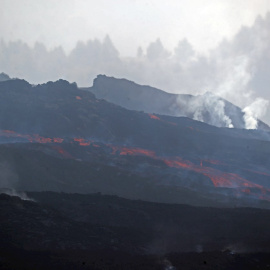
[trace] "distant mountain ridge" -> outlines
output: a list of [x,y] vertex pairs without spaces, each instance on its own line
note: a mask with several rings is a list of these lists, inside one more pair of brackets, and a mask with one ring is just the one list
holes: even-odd
[[[98,99],[103,99],[131,110],[143,111],[147,113],[153,113],[172,116],[185,116],[195,120],[197,120],[219,127],[231,127],[244,129],[245,127],[244,114],[241,109],[228,101],[209,92],[202,95],[195,96],[187,94],[174,94],[168,93],[159,89],[148,86],[140,85],[125,79],[118,79],[99,74],[94,81],[92,87],[88,88]],[[269,126],[258,119],[258,129],[270,130]]]
[[11,80],[11,79],[8,75],[4,73],[0,73],[0,82],[5,81]]

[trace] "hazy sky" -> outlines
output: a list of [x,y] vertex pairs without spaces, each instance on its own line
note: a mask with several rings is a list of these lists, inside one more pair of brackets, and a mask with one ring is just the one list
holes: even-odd
[[270,8],[270,0],[146,0],[19,0],[0,0],[1,7],[0,12],[0,39],[7,41],[20,39],[32,45],[37,41],[42,42],[50,48],[62,45],[67,52],[72,49],[78,40],[103,39],[108,33],[122,56],[132,56],[136,54],[137,49],[140,44],[144,50],[150,42],[160,38],[165,47],[171,50],[177,45],[178,41],[186,37],[197,51],[205,51],[216,46],[224,37],[230,38],[244,25],[251,26],[258,14],[264,15]]

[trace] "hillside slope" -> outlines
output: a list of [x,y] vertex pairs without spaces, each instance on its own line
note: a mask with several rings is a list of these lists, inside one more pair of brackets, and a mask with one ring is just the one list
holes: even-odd
[[[207,92],[203,95],[196,96],[184,94],[173,94],[148,86],[143,86],[127,80],[125,79],[117,79],[112,77],[108,77],[104,75],[98,75],[94,82],[92,87],[88,89],[98,98],[103,99],[131,110],[143,111],[147,113],[153,113],[174,116],[184,116],[216,126],[221,127],[245,128],[244,114],[241,109],[226,100],[211,93]],[[258,121],[258,129],[269,130],[269,126],[261,121]]]

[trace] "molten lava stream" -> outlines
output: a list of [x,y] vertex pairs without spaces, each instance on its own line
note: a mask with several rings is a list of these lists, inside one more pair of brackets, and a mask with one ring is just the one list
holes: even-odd
[[152,114],[148,114],[151,119],[159,120],[163,122],[167,123],[171,125],[177,126],[177,124],[173,122],[169,122],[162,120],[157,116]]
[[152,114],[148,114],[151,119],[160,120],[162,120],[157,116]]
[[138,148],[134,148],[120,147],[119,150],[120,151],[120,155],[141,155],[148,156],[154,158],[156,158],[155,153],[152,151]]
[[92,142],[93,141],[83,139],[81,138],[74,138],[74,140],[73,138],[74,142],[78,142],[80,146],[89,146]]
[[[179,162],[178,160],[172,159],[164,160],[164,163],[171,167],[180,168],[191,170],[202,174],[208,177],[212,182],[215,187],[230,188],[237,189],[242,187],[244,189],[240,189],[240,191],[246,194],[249,194],[258,198],[261,199],[270,201],[270,190],[260,185],[254,183],[243,178],[236,174],[232,173],[223,172],[213,168],[209,167],[203,167],[195,165],[189,162],[183,161]],[[252,189],[259,190],[261,194],[252,193]]]
[[[155,152],[150,150],[139,148],[132,148],[124,146],[118,146],[107,144],[105,145],[113,150],[111,154],[128,155],[136,155],[147,156],[157,160],[161,160],[169,167],[179,168],[193,171],[199,173],[208,177],[212,182],[215,187],[238,188],[242,188],[241,191],[247,194],[252,194],[252,188],[260,190],[261,194],[259,196],[261,198],[269,200],[270,189],[265,188],[262,186],[254,183],[243,178],[236,174],[232,173],[223,172],[219,170],[209,167],[204,166],[203,161],[209,164],[222,165],[226,165],[216,160],[202,160],[200,165],[193,164],[192,162],[176,157],[165,158],[157,156]],[[24,134],[20,134],[10,130],[0,130],[0,135],[9,138],[22,138],[27,140],[30,142],[45,144],[49,143],[60,144],[64,142],[64,138],[50,138],[41,136],[37,134],[32,135]],[[91,144],[95,147],[99,147],[94,141],[81,138],[73,138],[69,143],[75,142],[82,146],[90,146]],[[73,158],[70,154],[60,147],[54,148],[62,155],[67,158]],[[269,174],[262,172],[251,171],[257,173],[269,176]],[[154,115],[149,116],[154,119],[160,120],[161,119]]]
[[[202,166],[202,162],[200,165],[196,165],[189,161],[183,160],[178,157],[164,158],[156,156],[155,152],[144,149],[138,148],[132,148],[116,146],[109,145],[113,151],[112,154],[127,155],[141,155],[148,156],[157,160],[161,160],[169,167],[179,168],[184,169],[190,170],[201,174],[207,176],[212,182],[215,187],[237,188],[244,187],[243,192],[248,193],[245,188],[253,188],[260,189],[261,193],[265,193],[266,189],[262,186],[251,182],[243,178],[236,174],[232,173],[223,172],[219,170],[210,167],[206,167]],[[207,160],[207,162],[211,164],[224,164],[216,160]]]

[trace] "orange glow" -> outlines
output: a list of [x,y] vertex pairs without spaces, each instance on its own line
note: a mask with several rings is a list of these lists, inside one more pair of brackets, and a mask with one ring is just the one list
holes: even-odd
[[192,166],[186,163],[177,161],[178,160],[171,160],[165,159],[163,160],[166,165],[170,167],[180,168],[191,169],[192,169]]
[[77,101],[78,100],[79,100],[83,99],[79,96],[76,96]]
[[65,139],[59,138],[53,138],[53,142],[56,143],[62,143],[64,140]]
[[[248,193],[249,188],[255,188],[260,190],[263,195],[269,190],[260,185],[254,183],[243,178],[236,174],[227,172],[223,172],[219,170],[209,167],[203,167],[202,160],[199,166],[194,164],[189,161],[183,160],[180,157],[164,158],[156,156],[155,152],[143,149],[137,148],[132,148],[112,146],[110,145],[111,149],[113,150],[112,154],[129,155],[142,155],[149,156],[157,160],[161,160],[169,167],[179,168],[184,169],[190,170],[204,175],[210,179],[215,187],[238,188],[243,187],[242,192]],[[210,163],[215,164],[223,164],[219,161],[215,160],[206,160]]]
[[83,146],[88,146],[92,143],[88,142],[81,142],[80,145]]
[[171,167],[187,169],[200,173],[208,177],[212,182],[215,187],[223,187],[232,188],[243,187],[258,188],[262,191],[264,188],[263,186],[253,183],[233,173],[226,173],[210,167],[204,167],[198,166],[188,161],[180,161],[173,159],[163,159],[164,163],[168,166]]
[[162,120],[160,118],[152,114],[147,114],[149,115],[151,119]]
[[36,143],[50,143],[54,142],[56,143],[60,143],[64,140],[63,139],[57,138],[48,138],[41,136],[37,134],[32,135],[24,134],[20,134],[13,131],[7,130],[2,130],[4,131],[0,131],[0,135],[7,137],[16,138],[22,138],[28,140],[29,142]]
[[152,114],[148,114],[151,119],[159,120],[165,123],[167,123],[171,125],[177,126],[178,125],[174,122],[169,122],[162,120],[157,116]]
[[84,146],[89,146],[91,143],[91,141],[88,141],[84,139],[80,138],[75,138],[73,139],[74,141],[79,143],[79,145]]
[[33,140],[34,142],[43,143],[41,144],[46,143],[51,143],[52,141],[52,139],[51,138],[47,138],[37,135],[39,134],[34,134]]
[[73,158],[69,153],[59,146],[56,146],[56,145],[52,147],[60,154],[64,157],[67,158]]
[[[136,156],[145,156],[153,158],[153,159],[162,161],[166,166],[178,169],[183,169],[192,171],[208,177],[216,188],[232,188],[236,190],[236,195],[238,196],[240,192],[251,195],[264,200],[270,200],[270,189],[263,187],[262,185],[256,184],[234,173],[226,172],[210,167],[211,164],[218,165],[227,165],[218,160],[214,160],[202,159],[197,165],[187,160],[185,160],[179,157],[169,157],[165,158],[161,156],[157,156],[155,152],[146,149],[106,144],[104,144],[112,150],[111,154],[125,156],[129,155]],[[11,138],[22,138],[32,143],[51,144],[61,144],[65,140],[62,138],[50,138],[41,136],[37,134],[30,135],[26,134],[20,134],[10,130],[0,130],[0,136]],[[95,141],[83,139],[84,138],[73,138],[73,141],[67,141],[70,143],[75,142],[82,146],[88,146],[92,144],[93,147],[101,147]],[[57,152],[66,158],[74,158],[62,148],[56,145],[51,146],[58,151]],[[263,175],[270,176],[270,174],[263,172],[244,169],[244,170]],[[254,194],[253,189],[257,190]]]
[[116,155],[114,154],[127,155],[141,155],[148,156],[154,158],[156,158],[155,152],[153,151],[148,150],[139,148],[131,148],[119,146],[111,145],[106,145],[109,147],[113,150],[111,154]]
[[153,157],[155,157],[155,153],[152,151],[147,150],[138,148],[131,148],[124,147],[117,149],[120,150],[120,155],[143,155]]

